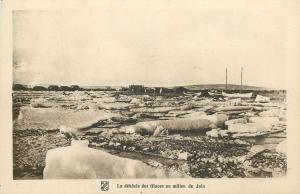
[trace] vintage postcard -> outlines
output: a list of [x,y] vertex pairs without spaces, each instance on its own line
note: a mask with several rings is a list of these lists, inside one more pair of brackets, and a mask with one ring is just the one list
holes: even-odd
[[296,1],[190,1],[168,0],[157,1],[135,0],[65,1],[1,0],[1,32],[0,141],[1,160],[0,193],[189,193],[299,193],[299,169],[299,70],[300,30],[299,23],[300,3]]

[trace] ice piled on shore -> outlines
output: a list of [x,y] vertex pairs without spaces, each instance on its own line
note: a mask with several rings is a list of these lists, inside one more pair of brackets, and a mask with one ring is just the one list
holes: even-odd
[[262,126],[269,127],[270,127],[279,123],[279,118],[277,117],[250,117],[249,120],[250,123],[255,123]]
[[183,118],[170,120],[150,121],[142,122],[138,123],[135,125],[125,127],[126,134],[127,133],[152,134],[154,134],[155,130],[159,127],[161,127],[171,133],[173,132],[188,131],[202,131],[202,130],[215,128],[224,125],[225,120],[228,120],[228,116],[224,114],[216,114],[214,115],[208,115],[210,116],[203,115],[202,117],[196,118]]
[[286,117],[286,111],[283,110],[278,108],[274,108],[276,109],[272,109],[264,111],[258,114],[261,116],[264,117]]
[[126,103],[119,102],[116,102],[112,103],[103,103],[99,104],[99,108],[109,110],[127,110],[130,106],[130,104]]
[[239,133],[237,134],[246,133],[255,133],[260,132],[269,131],[271,130],[271,126],[266,126],[255,123],[245,123],[247,124],[235,123],[237,124],[232,124],[228,126],[228,132],[233,133]]
[[270,97],[266,97],[261,95],[257,95],[255,99],[255,102],[259,102],[264,103],[270,102]]
[[59,129],[63,125],[77,129],[86,128],[98,122],[99,121],[121,116],[121,115],[117,113],[113,113],[105,111],[97,110],[82,110],[78,111],[69,109],[51,108],[37,108],[23,107],[20,111],[19,117],[14,124],[14,129],[20,130],[29,129]]
[[276,152],[284,154],[287,154],[287,141],[285,140],[281,142],[277,145],[276,150]]
[[201,117],[206,116],[206,113],[202,111],[197,111],[199,112],[194,112],[186,114],[181,117],[185,118],[197,118]]
[[218,111],[244,111],[252,109],[254,107],[248,106],[227,106],[223,107],[219,107],[215,109]]
[[134,108],[129,111],[131,111],[135,113],[167,113],[174,110],[178,110],[177,109],[176,107],[156,107],[152,108],[146,107],[148,108]]
[[89,148],[86,141],[79,141],[73,140],[70,146],[53,149],[48,151],[46,157],[46,165],[44,169],[43,176],[44,179],[88,179],[111,178],[180,178],[187,177],[187,175],[169,170],[165,169],[152,167],[140,161],[120,157],[95,149]]
[[226,125],[228,126],[232,124],[238,124],[236,123],[245,124],[247,123],[247,119],[243,118],[237,118],[239,119],[234,119],[226,121],[225,124]]
[[30,104],[32,108],[46,108],[55,107],[58,105],[56,104],[51,102],[44,98],[39,98],[35,99],[31,99]]

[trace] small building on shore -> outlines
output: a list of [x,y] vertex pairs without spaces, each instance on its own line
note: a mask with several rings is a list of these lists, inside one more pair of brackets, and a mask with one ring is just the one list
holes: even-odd
[[129,87],[129,91],[135,93],[144,93],[145,91],[145,87],[142,85],[130,85]]

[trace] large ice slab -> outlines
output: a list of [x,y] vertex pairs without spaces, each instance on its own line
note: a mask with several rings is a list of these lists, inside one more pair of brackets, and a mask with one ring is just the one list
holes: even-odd
[[279,122],[279,118],[277,117],[250,117],[249,120],[250,123],[257,123],[259,125],[268,127],[274,125],[278,124]]
[[255,99],[255,102],[260,102],[265,103],[270,102],[270,97],[266,97],[261,95],[257,95]]
[[148,108],[143,107],[145,108],[136,108],[129,110],[135,113],[168,113],[170,111],[175,110],[178,108],[172,107],[156,107],[152,108],[146,107]]
[[188,177],[185,174],[161,168],[152,167],[140,161],[115,156],[105,152],[87,147],[87,142],[73,141],[71,146],[53,149],[48,151],[46,157],[46,166],[43,173],[43,179],[94,179],[107,178],[105,179],[114,178],[179,178]]
[[156,129],[158,128],[162,128],[168,130],[171,134],[172,132],[189,131],[200,131],[202,130],[215,128],[219,126],[222,126],[227,119],[228,121],[228,116],[224,114],[217,114],[213,115],[203,115],[202,117],[196,118],[184,118],[169,120],[150,121],[137,123],[136,125],[129,126],[125,128],[126,133],[152,134],[153,134]]
[[23,107],[20,111],[19,117],[14,124],[14,129],[59,129],[63,125],[77,129],[84,128],[91,126],[99,121],[115,117],[122,116],[119,114],[105,111],[97,110],[79,110],[81,111],[75,110],[55,108],[37,108]]
[[248,106],[227,106],[223,107],[219,107],[215,109],[218,111],[244,111],[252,109],[254,107]]
[[277,109],[273,109],[261,112],[262,113],[259,113],[260,116],[265,117],[286,117],[286,111],[282,110],[283,109],[275,108]]
[[286,154],[287,152],[287,141],[285,140],[281,142],[277,145],[276,150],[278,153]]

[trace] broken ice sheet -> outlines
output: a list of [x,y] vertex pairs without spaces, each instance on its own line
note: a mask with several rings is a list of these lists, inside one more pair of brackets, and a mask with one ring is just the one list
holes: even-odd
[[80,128],[85,128],[91,126],[99,121],[108,119],[114,117],[120,117],[121,115],[117,113],[113,113],[105,111],[97,110],[83,110],[77,111],[69,109],[50,108],[44,109],[46,108],[37,108],[23,107],[20,111],[19,117],[14,124],[14,129],[18,130],[33,129],[58,129],[62,125],[63,125],[77,129]]
[[119,157],[102,151],[87,147],[86,141],[77,141],[73,140],[70,146],[53,149],[48,151],[46,157],[46,165],[43,174],[44,179],[88,179],[111,178],[183,178],[188,176],[182,173],[174,172],[171,170],[160,168],[156,168],[148,165],[140,161],[136,160]]

